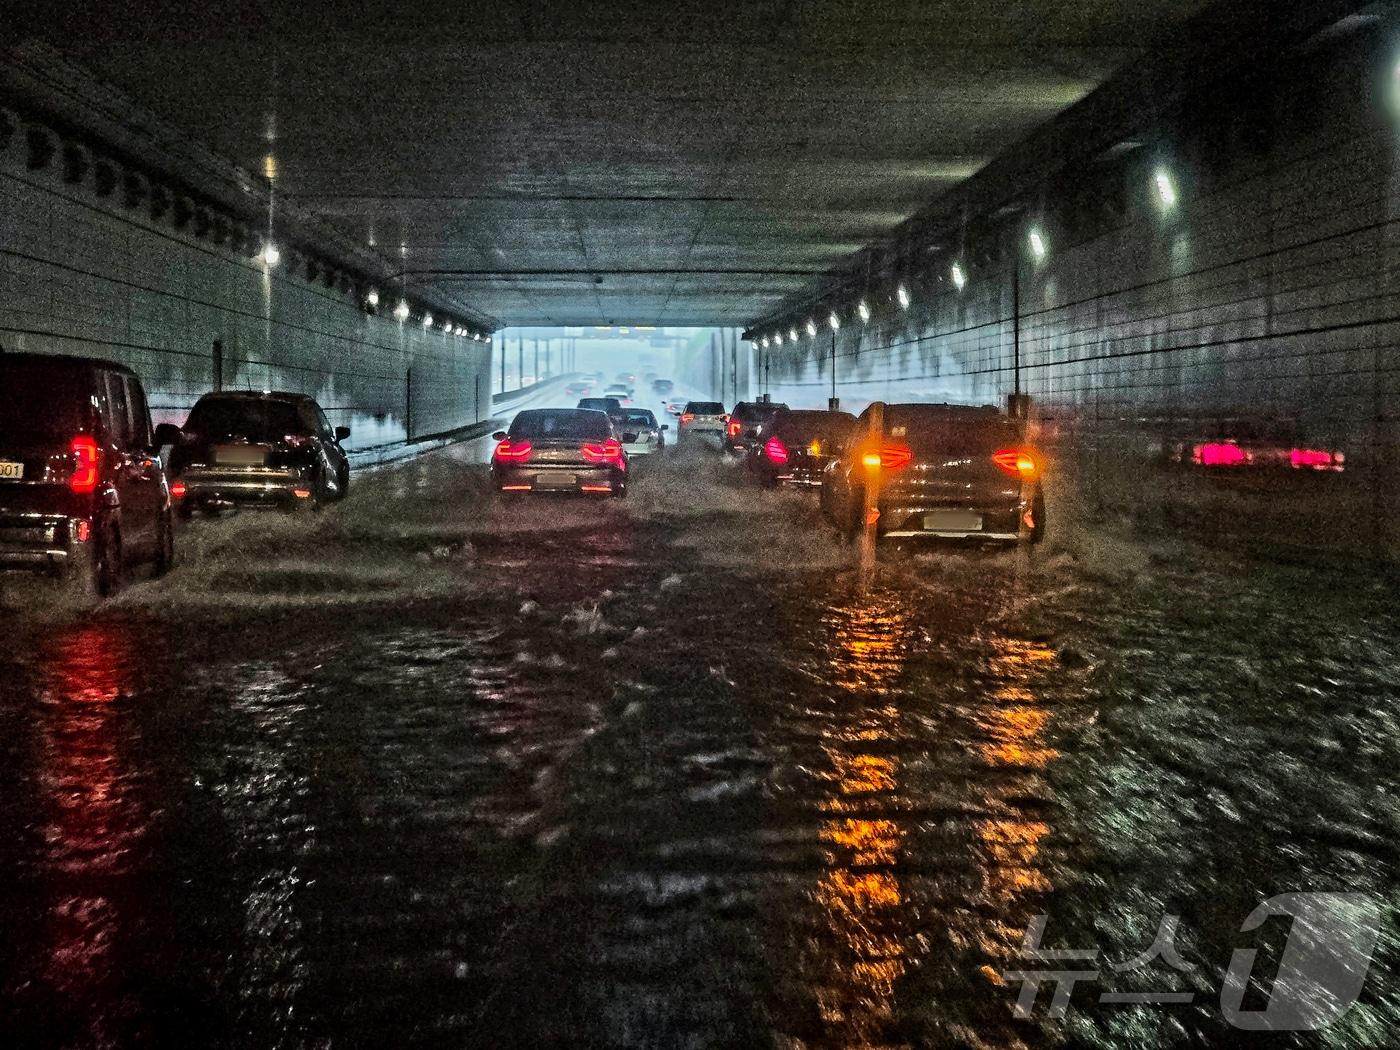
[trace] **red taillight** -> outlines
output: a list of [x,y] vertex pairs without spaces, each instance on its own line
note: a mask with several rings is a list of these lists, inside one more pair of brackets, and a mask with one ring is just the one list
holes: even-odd
[[687,424],[692,423],[695,417],[693,413],[683,413],[680,418],[682,424]]
[[499,461],[513,463],[522,463],[527,461],[532,451],[532,445],[526,441],[513,442],[508,438],[499,441],[494,453],[494,458]]
[[742,428],[740,421],[731,418],[727,425],[727,433],[730,438],[738,437]]
[[314,438],[308,435],[298,435],[290,434],[284,436],[282,440],[287,447],[294,448],[302,448],[312,445]]
[[95,439],[86,435],[80,435],[72,439],[70,450],[75,460],[73,472],[70,478],[70,490],[78,494],[92,493],[98,485],[100,452]]
[[996,466],[1004,473],[1010,476],[1028,480],[1034,477],[1037,471],[1036,460],[1030,452],[1023,448],[1010,448],[999,450],[993,453],[992,459]]
[[171,498],[175,500],[180,500],[184,499],[187,493],[187,486],[185,482],[178,480],[171,483],[169,489]]
[[584,445],[581,450],[585,460],[590,463],[620,465],[622,461],[622,446],[616,438],[608,438],[601,445],[594,443]]
[[778,436],[773,436],[764,445],[764,455],[771,462],[779,465],[788,463],[789,457],[788,449]]
[[1324,450],[1294,448],[1290,452],[1290,464],[1295,469],[1331,470],[1340,471],[1344,469],[1345,458],[1343,453]]
[[1210,467],[1230,467],[1247,465],[1250,461],[1250,457],[1246,450],[1231,442],[1214,442],[1194,445],[1192,455],[1193,461],[1198,465]]

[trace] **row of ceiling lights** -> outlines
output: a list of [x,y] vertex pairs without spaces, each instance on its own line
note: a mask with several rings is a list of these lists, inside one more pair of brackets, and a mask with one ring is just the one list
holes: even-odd
[[[1152,183],[1157,201],[1162,210],[1168,211],[1174,208],[1177,202],[1176,183],[1167,168],[1159,168],[1154,172]],[[785,332],[781,327],[767,334],[754,337],[753,342],[763,349],[799,342],[800,334],[797,324],[789,324]],[[1047,236],[1039,226],[1031,226],[1027,232],[1027,244],[1034,260],[1039,264],[1047,256],[1049,249]],[[961,293],[968,281],[967,273],[960,261],[955,261],[950,265],[949,276],[956,290]],[[899,283],[896,288],[894,297],[901,310],[907,310],[913,301],[906,283]],[[855,314],[863,325],[871,319],[871,308],[863,297],[856,303]],[[838,311],[833,308],[826,320],[833,333],[841,328],[842,320]],[[802,326],[808,338],[814,338],[819,331],[816,319],[808,318]]]
[[[472,339],[479,342],[492,343],[492,337],[488,332],[473,330],[450,319],[442,319],[435,326],[445,334]],[[281,262],[281,253],[274,243],[268,242],[259,257],[265,268],[271,270]],[[413,313],[407,299],[401,298],[392,314],[399,322],[407,322]],[[380,303],[379,291],[372,288],[365,294],[364,305],[369,312],[376,312]],[[431,312],[425,309],[422,315],[422,324],[425,329],[433,329],[436,322]]]

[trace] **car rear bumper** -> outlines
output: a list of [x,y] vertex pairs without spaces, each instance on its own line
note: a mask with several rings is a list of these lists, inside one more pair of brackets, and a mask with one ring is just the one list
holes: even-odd
[[1028,506],[1018,502],[1014,505],[880,504],[879,536],[887,538],[918,538],[964,540],[982,542],[1013,543],[1021,538],[1021,518]]
[[183,472],[178,480],[186,486],[183,502],[186,506],[247,505],[281,505],[312,497],[312,470],[306,467],[192,467]]
[[63,572],[85,552],[88,545],[78,541],[80,525],[90,526],[89,520],[58,515],[0,515],[0,571]]
[[569,493],[598,494],[614,491],[624,482],[624,474],[609,467],[576,466],[564,464],[514,467],[493,466],[493,478],[497,488],[503,492]]

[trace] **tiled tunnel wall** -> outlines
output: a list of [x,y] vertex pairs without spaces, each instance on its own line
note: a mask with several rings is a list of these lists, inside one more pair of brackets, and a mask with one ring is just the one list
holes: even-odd
[[[867,289],[872,322],[861,326],[848,302],[836,341],[837,386],[845,407],[858,411],[871,399],[1004,404],[1016,381],[1018,313],[1021,389],[1033,397],[1031,433],[1050,455],[1066,512],[1126,515],[1149,527],[1192,528],[1222,542],[1245,543],[1291,557],[1331,556],[1394,565],[1400,554],[1394,508],[1400,493],[1400,361],[1396,263],[1400,113],[1386,96],[1396,59],[1382,34],[1374,32],[1295,56],[1253,83],[1230,85],[1185,107],[1167,127],[1145,128],[1135,147],[1113,153],[1046,188],[1040,205],[1010,219],[972,219],[905,281],[913,302],[901,311],[890,287]],[[822,404],[830,393],[832,338],[824,305],[812,311],[819,333],[771,351],[772,395],[795,404]],[[1319,452],[1340,452],[1342,469],[1313,469]],[[1029,247],[1029,229],[1039,229],[1049,250],[1039,262]],[[967,278],[961,292],[953,286],[951,264],[957,261]]]
[[222,343],[224,388],[281,389],[310,393],[320,401],[333,423],[352,427],[351,447],[361,447],[403,438],[410,423],[415,436],[449,430],[490,414],[490,345],[359,309],[353,293],[293,273],[290,257],[267,275],[260,263],[241,252],[211,244],[123,203],[120,191],[102,198],[88,185],[67,184],[59,164],[31,170],[21,135],[13,135],[0,153],[0,350],[86,355],[118,360],[134,368],[145,383],[156,421],[182,422],[194,400],[214,387],[214,342]]

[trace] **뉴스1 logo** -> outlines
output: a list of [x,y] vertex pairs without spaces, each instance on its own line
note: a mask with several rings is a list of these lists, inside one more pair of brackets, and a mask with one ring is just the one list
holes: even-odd
[[[1256,931],[1272,916],[1293,918],[1279,965],[1263,1009],[1245,1009],[1244,999],[1256,961],[1257,948],[1234,949],[1220,993],[1220,1008],[1227,1021],[1236,1028],[1259,1031],[1314,1031],[1339,1019],[1359,998],[1380,933],[1380,907],[1372,897],[1358,893],[1298,892],[1275,895],[1257,906],[1244,921],[1240,933]],[[1020,1020],[1032,1017],[1042,983],[1055,986],[1045,1015],[1052,1019],[1063,1019],[1076,984],[1098,979],[1098,949],[1048,949],[1041,946],[1049,916],[1042,914],[1031,920],[1022,947],[1022,958],[1032,962],[1074,963],[1064,968],[1009,970],[1002,977],[1022,983],[1013,1013]],[[1174,945],[1180,917],[1169,915],[1163,918],[1153,943],[1139,955],[1108,967],[1117,974],[1135,971],[1159,961],[1184,974],[1197,968],[1182,958]],[[1163,990],[1140,992],[1104,991],[1097,1000],[1101,1004],[1182,1004],[1195,1002],[1196,991]]]

